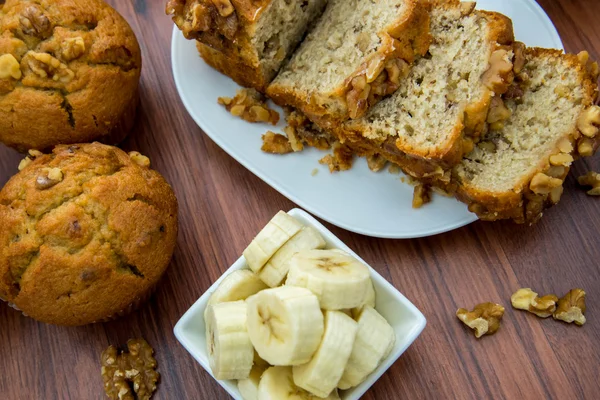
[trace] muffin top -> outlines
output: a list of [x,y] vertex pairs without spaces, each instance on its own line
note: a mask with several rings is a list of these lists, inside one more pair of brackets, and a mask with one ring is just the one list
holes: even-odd
[[93,141],[106,134],[117,125],[136,99],[141,67],[141,54],[135,35],[126,21],[112,8],[101,0],[7,0],[0,3],[0,140],[20,150],[32,148],[44,149],[59,143],[72,143]]
[[177,201],[171,188],[160,174],[150,169],[148,158],[134,152],[129,155],[117,148],[97,143],[57,146],[50,155],[37,152],[21,163],[22,170],[7,183],[0,194],[0,297],[14,304],[26,314],[43,322],[64,325],[80,325],[105,319],[125,310],[143,298],[155,285],[168,265],[174,249],[177,233]]

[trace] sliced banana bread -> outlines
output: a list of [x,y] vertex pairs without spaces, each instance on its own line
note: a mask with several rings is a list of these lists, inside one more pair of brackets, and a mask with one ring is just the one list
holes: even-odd
[[201,54],[210,65],[230,76],[241,85],[253,87],[264,92],[268,84],[275,76],[283,63],[293,52],[304,36],[308,27],[322,12],[328,0],[168,0],[166,11],[188,39],[195,39],[217,51],[200,48]]
[[431,32],[433,40],[427,55],[416,61],[396,92],[376,105],[363,118],[347,121],[333,131],[343,141],[347,141],[364,153],[378,153],[398,164],[410,174],[419,177],[442,174],[461,161],[463,155],[469,152],[483,129],[494,97],[506,91],[513,78],[513,53],[511,45],[514,39],[511,20],[498,13],[473,10],[474,4],[448,0],[439,0],[431,11]]
[[298,108],[313,120],[319,119],[325,124],[334,125],[349,118],[356,118],[362,115],[383,96],[393,93],[408,70],[408,65],[416,56],[425,54],[430,43],[428,2],[417,0],[330,0],[325,12],[288,63],[268,88],[267,93],[279,105]]
[[515,80],[515,86],[505,97],[506,106],[512,116],[502,125],[489,131],[475,148],[453,171],[453,180],[457,183],[456,194],[459,199],[469,204],[469,209],[485,220],[512,219],[520,223],[533,223],[541,216],[543,209],[557,203],[563,191],[562,185],[575,157],[593,155],[600,143],[600,107],[594,104],[598,94],[598,64],[590,61],[586,51],[578,56],[566,55],[556,50],[534,48],[525,50],[524,56],[526,64]]

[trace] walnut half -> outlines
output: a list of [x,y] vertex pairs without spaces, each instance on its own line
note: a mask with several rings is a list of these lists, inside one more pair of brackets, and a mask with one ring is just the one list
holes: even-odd
[[559,320],[569,323],[575,322],[575,324],[581,326],[587,321],[584,315],[586,310],[585,299],[586,292],[582,289],[577,288],[571,290],[563,297],[558,301],[558,305],[555,312],[553,314],[553,318]]
[[540,298],[537,293],[528,288],[522,288],[515,292],[511,297],[511,303],[514,308],[528,311],[542,318],[546,318],[552,315],[556,308],[556,304],[558,301],[558,297],[554,295],[547,295]]
[[499,329],[501,320],[505,311],[504,307],[498,304],[489,302],[487,302],[476,305],[472,311],[469,311],[463,308],[459,308],[456,313],[457,318],[474,330],[476,338],[479,338],[484,335],[490,335],[495,333]]

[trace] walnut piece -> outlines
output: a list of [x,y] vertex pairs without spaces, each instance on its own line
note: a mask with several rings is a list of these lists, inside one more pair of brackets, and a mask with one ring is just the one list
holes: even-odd
[[26,55],[28,64],[32,71],[41,78],[49,78],[55,81],[66,83],[70,82],[74,77],[74,72],[68,68],[66,64],[62,63],[56,58],[47,53],[41,53],[30,51]]
[[582,186],[591,186],[591,189],[587,191],[588,195],[596,196],[600,196],[600,173],[595,172],[591,171],[586,174],[582,176],[578,177],[578,183]]
[[217,9],[219,13],[222,17],[227,17],[235,12],[235,10],[233,6],[229,0],[212,0],[212,2]]
[[589,138],[593,138],[597,135],[600,130],[599,126],[600,124],[600,106],[594,105],[582,112],[578,119],[577,123],[577,127],[580,132],[585,136]]
[[476,338],[480,338],[481,336],[494,334],[500,328],[500,320],[502,319],[505,309],[501,305],[489,302],[487,302],[476,305],[472,311],[469,311],[463,308],[459,308],[456,313],[457,318],[474,330]]
[[39,6],[34,4],[27,7],[21,15],[19,20],[22,30],[25,34],[43,38],[49,37],[52,32],[52,26],[47,16],[45,16]]
[[558,305],[553,315],[554,319],[563,321],[569,323],[575,322],[575,324],[581,326],[587,321],[584,315],[586,311],[585,298],[586,292],[582,289],[576,288],[571,290],[563,297],[558,301]]
[[0,56],[0,79],[12,78],[18,80],[22,78],[22,74],[18,60],[11,54],[4,54]]
[[580,156],[584,157],[588,157],[593,155],[594,153],[594,141],[591,139],[586,137],[582,137],[578,142],[577,147],[577,151]]
[[276,125],[279,120],[279,114],[277,111],[270,109],[266,103],[266,98],[260,93],[254,89],[241,89],[237,91],[235,98],[221,97],[218,98],[218,103],[224,106],[232,115],[237,116],[249,122],[255,123],[258,122],[267,122]]
[[386,165],[387,164],[387,160],[379,154],[372,154],[374,155],[367,156],[367,163],[370,170],[374,172],[378,172],[383,169]]
[[287,137],[292,149],[294,152],[298,152],[303,151],[304,147],[303,141],[302,140],[293,126],[292,126],[287,125],[284,129],[285,134],[286,133]]
[[264,152],[275,154],[287,154],[293,152],[290,142],[286,136],[279,134],[277,134],[271,131],[267,131],[267,133],[262,136],[263,143],[261,149]]
[[368,105],[368,100],[371,87],[367,82],[367,78],[363,75],[359,75],[351,80],[350,86],[351,88],[346,95],[346,99],[350,118],[354,119],[360,117],[367,111]]
[[514,308],[528,311],[542,318],[546,318],[552,315],[556,308],[556,304],[558,301],[558,297],[554,295],[547,295],[540,298],[537,293],[528,288],[522,288],[515,292],[511,297],[511,303]]
[[333,155],[327,155],[318,161],[320,164],[327,165],[331,173],[338,171],[343,171],[348,170],[352,167],[354,154],[350,148],[337,142],[333,146]]
[[554,189],[558,187],[562,186],[563,181],[560,179],[551,177],[543,173],[537,173],[533,178],[530,184],[530,189],[536,194],[543,195],[548,194]]
[[136,151],[132,151],[128,153],[128,154],[132,161],[140,166],[145,167],[150,167],[151,163],[149,158]]
[[588,51],[581,51],[577,56],[582,65],[584,66],[594,82],[597,80],[600,74],[600,68],[597,62],[594,62],[590,59]]
[[78,37],[74,38],[68,38],[63,41],[61,45],[61,51],[63,59],[68,61],[76,59],[82,56],[85,52],[85,43],[83,37]]
[[431,202],[431,190],[429,186],[423,184],[419,184],[414,187],[413,197],[412,204],[412,208],[415,209],[421,208],[424,205]]
[[558,153],[560,154],[555,154],[549,157],[549,161],[552,166],[562,166],[567,167],[571,165],[574,160],[574,159],[570,154],[564,153]]
[[460,3],[460,11],[462,16],[467,16],[471,14],[475,8],[476,6],[476,2],[472,2],[466,1]]
[[494,96],[491,101],[490,106],[488,113],[487,119],[487,123],[490,124],[490,129],[495,130],[501,130],[504,126],[504,121],[508,120],[512,114],[511,110],[506,107],[501,97],[499,96]]
[[483,74],[482,79],[484,85],[496,93],[501,93],[506,91],[511,83],[508,78],[509,74],[513,68],[513,64],[510,58],[508,50],[498,49],[491,54],[490,61],[490,65],[487,71]]
[[[153,350],[147,342],[143,339],[131,339],[127,342],[128,352],[119,353],[115,346],[110,346],[101,354],[101,372],[104,383],[104,388],[107,395],[110,399],[117,400],[146,400],[150,399],[157,386],[159,374],[156,370],[157,363],[153,356]],[[133,385],[133,391],[129,383]]]
[[42,174],[37,176],[36,181],[36,188],[39,190],[45,190],[50,188],[61,182],[63,179],[63,171],[59,168],[42,168]]
[[520,74],[526,64],[526,59],[524,54],[526,47],[524,43],[520,42],[513,42],[513,51],[514,55],[513,62],[513,70],[515,74]]

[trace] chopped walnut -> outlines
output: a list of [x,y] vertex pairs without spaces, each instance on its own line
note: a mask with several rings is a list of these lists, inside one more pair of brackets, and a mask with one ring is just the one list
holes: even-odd
[[423,184],[419,184],[414,187],[413,197],[412,204],[412,208],[415,209],[421,208],[424,205],[431,202],[431,190],[429,186]]
[[49,37],[52,32],[52,27],[48,17],[44,15],[42,11],[38,5],[34,4],[26,7],[21,15],[19,20],[22,30],[25,34],[43,38]]
[[222,17],[227,17],[235,12],[235,10],[233,6],[229,0],[212,0],[212,2],[215,6]]
[[333,147],[333,155],[327,155],[318,161],[319,163],[328,166],[331,173],[338,171],[343,171],[348,170],[352,167],[354,154],[350,148],[337,142]]
[[549,161],[552,166],[562,166],[567,167],[571,165],[574,160],[574,159],[570,154],[564,153],[558,153],[560,154],[555,154],[549,157]]
[[537,293],[528,288],[521,288],[511,296],[511,303],[514,308],[528,311],[542,318],[546,318],[552,315],[552,314],[556,309],[556,304],[558,301],[558,297],[554,295],[547,295],[540,298]]
[[267,131],[267,133],[262,136],[263,143],[261,149],[262,151],[273,154],[287,154],[293,152],[292,147],[287,137],[283,135],[275,133],[271,131]]
[[580,156],[584,157],[588,157],[593,155],[594,153],[594,142],[591,138],[583,137],[578,141],[577,146],[577,151]]
[[101,360],[101,372],[104,383],[104,388],[107,395],[110,399],[117,400],[131,400],[135,399],[144,400],[150,399],[157,386],[159,374],[156,370],[157,363],[153,356],[153,350],[147,342],[143,339],[131,339],[127,342],[128,352],[119,353],[115,346],[110,346],[102,353]]
[[507,79],[509,74],[513,68],[513,64],[511,61],[508,50],[498,49],[491,54],[490,61],[490,65],[487,71],[483,74],[482,79],[485,86],[497,93],[505,92],[511,82]]
[[132,160],[133,161],[140,166],[145,167],[150,167],[151,163],[149,158],[136,151],[133,151],[128,153],[129,156]]
[[571,290],[563,297],[558,301],[558,305],[553,315],[553,318],[559,320],[569,323],[575,322],[575,324],[581,326],[587,321],[584,315],[586,311],[585,298],[586,292],[582,289],[577,288]]
[[512,114],[511,110],[506,107],[501,97],[499,96],[494,96],[491,101],[490,106],[488,113],[487,119],[487,123],[490,124],[490,129],[495,130],[501,130],[504,126],[504,122],[509,119]]
[[390,174],[397,175],[401,173],[402,172],[400,167],[397,164],[391,163],[388,169],[388,171]]
[[18,60],[11,54],[4,54],[0,56],[0,79],[12,78],[18,80],[22,78],[22,74]]
[[558,187],[562,186],[563,181],[560,179],[551,177],[543,173],[537,173],[533,178],[530,184],[530,188],[534,193],[539,195],[548,194],[554,189]]
[[582,112],[578,119],[577,124],[577,128],[585,137],[592,138],[596,136],[600,130],[600,106],[594,105]]
[[600,68],[597,62],[594,62],[590,59],[588,51],[581,51],[577,56],[582,65],[585,67],[589,75],[591,75],[593,81],[595,82],[598,78],[600,74]]
[[586,174],[578,178],[578,183],[582,186],[591,186],[591,189],[587,191],[588,195],[596,196],[600,196],[600,173],[595,172],[591,171]]
[[490,335],[495,333],[500,327],[500,321],[502,318],[505,310],[503,306],[489,302],[477,304],[471,312],[463,308],[457,310],[456,315],[461,321],[474,330],[475,336],[479,338],[484,335]]
[[74,77],[74,72],[68,68],[66,64],[62,63],[56,58],[47,53],[40,53],[32,51],[29,51],[26,55],[28,67],[41,78],[49,78],[55,81],[66,83],[70,82]]
[[279,114],[277,111],[270,109],[266,103],[266,99],[264,96],[254,89],[241,89],[237,91],[235,98],[221,97],[218,98],[218,103],[226,107],[226,108],[232,115],[237,116],[249,122],[268,122],[275,126],[279,120]]
[[524,43],[520,42],[513,42],[513,51],[514,55],[513,62],[513,70],[515,74],[520,74],[527,62],[524,54],[526,47]]
[[476,2],[465,1],[460,3],[460,7],[461,15],[463,16],[467,16],[471,14],[475,8],[476,6]]
[[61,45],[62,58],[68,61],[76,59],[82,56],[85,52],[85,43],[83,37],[78,37],[74,38],[68,38],[63,41]]
[[367,156],[367,163],[370,170],[374,172],[378,172],[383,169],[386,165],[387,161],[384,157],[379,154],[372,154],[374,155]]
[[367,111],[369,94],[371,87],[367,82],[365,75],[360,75],[353,78],[350,84],[351,88],[346,95],[346,99],[350,118],[354,119],[359,117]]
[[295,128],[291,126],[287,126],[283,129],[286,134],[289,142],[293,151],[295,152],[299,152],[303,150],[304,149],[304,145],[302,139],[299,137]]
[[36,188],[39,190],[45,190],[50,188],[61,182],[63,179],[63,171],[59,168],[42,168],[42,174],[37,176],[36,181]]

